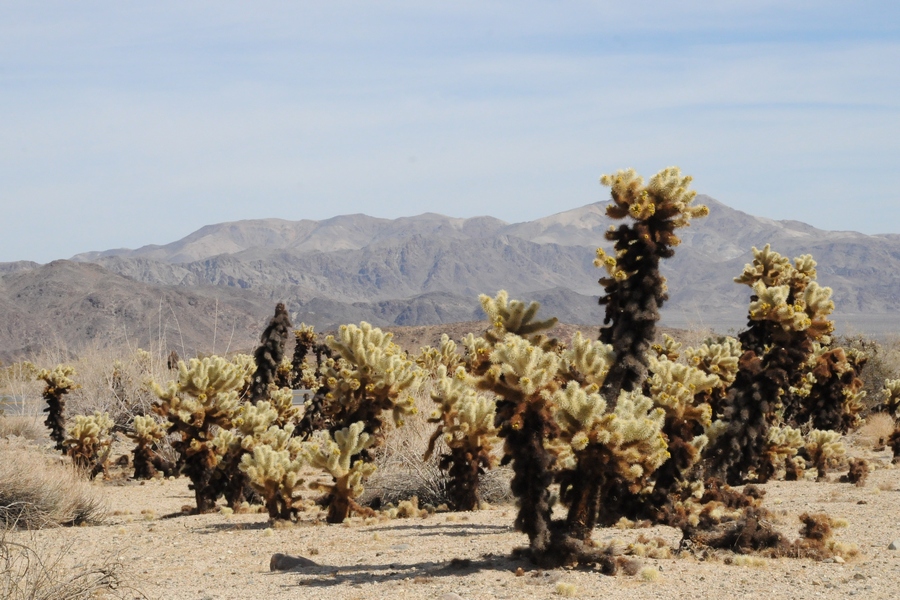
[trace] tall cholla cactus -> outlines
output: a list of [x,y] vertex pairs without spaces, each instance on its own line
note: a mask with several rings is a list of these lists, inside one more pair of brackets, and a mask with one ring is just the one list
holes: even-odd
[[43,380],[46,385],[42,395],[48,405],[43,411],[48,413],[44,424],[50,429],[50,437],[55,443],[55,448],[60,451],[65,451],[64,443],[66,438],[64,410],[65,406],[65,395],[78,387],[71,378],[75,373],[74,368],[68,365],[57,365],[53,370],[43,369],[37,373],[37,378]]
[[68,431],[67,438],[62,442],[66,452],[72,459],[75,466],[81,469],[89,470],[92,478],[101,471],[106,472],[108,453],[112,440],[110,432],[114,424],[108,413],[94,412],[93,416],[76,415],[74,424]]
[[149,479],[154,477],[159,471],[171,473],[174,465],[166,464],[155,451],[156,444],[166,436],[165,428],[151,415],[139,415],[134,417],[133,430],[125,434],[136,443],[133,453],[134,479]]
[[353,457],[375,444],[375,437],[364,431],[366,423],[360,421],[331,434],[324,431],[316,432],[311,440],[303,445],[306,458],[312,466],[323,469],[331,475],[333,480],[331,484],[316,484],[317,488],[326,490],[329,510],[326,520],[330,523],[342,523],[347,517],[351,509],[359,511],[363,509],[353,500],[363,492],[363,480],[375,472],[375,465]]
[[215,501],[223,490],[224,482],[214,476],[219,457],[212,443],[214,428],[230,429],[240,403],[238,395],[244,384],[244,371],[238,366],[221,357],[214,356],[201,359],[191,359],[189,366],[179,360],[177,381],[171,381],[165,389],[153,381],[152,388],[160,400],[152,406],[154,412],[169,421],[168,433],[176,433],[180,438],[172,442],[185,464],[184,471],[191,480],[199,513],[210,512],[215,508]]
[[260,339],[260,345],[254,353],[256,368],[250,389],[250,399],[255,402],[266,399],[269,391],[269,385],[276,382],[276,374],[284,356],[285,346],[292,327],[289,315],[283,303],[277,303],[274,315],[263,332]]
[[336,354],[337,358],[327,359],[323,367],[323,376],[328,390],[326,398],[330,401],[327,409],[335,424],[335,429],[357,422],[363,422],[367,432],[379,439],[383,433],[382,413],[390,411],[396,424],[402,424],[404,415],[416,413],[416,409],[412,393],[419,384],[422,372],[398,345],[392,342],[392,335],[363,321],[359,326],[351,325],[342,325],[339,330],[339,337],[330,336],[326,337],[326,345]]
[[708,374],[716,376],[718,380],[718,384],[706,394],[705,401],[710,405],[714,417],[720,416],[724,408],[723,402],[730,386],[734,383],[738,371],[739,359],[743,352],[739,340],[724,335],[724,337],[706,339],[699,347],[685,349],[686,363]]
[[479,476],[493,466],[494,460],[492,453],[493,446],[499,441],[495,425],[496,403],[491,397],[476,393],[463,366],[458,366],[451,376],[447,374],[447,366],[441,364],[437,369],[437,378],[431,398],[441,406],[429,417],[429,422],[439,424],[429,442],[425,460],[431,457],[438,439],[443,439],[450,451],[443,455],[438,467],[450,476],[449,494],[453,510],[468,511],[475,510],[478,505],[478,490]]
[[693,179],[689,176],[682,176],[678,167],[670,167],[654,175],[645,187],[643,179],[632,169],[618,171],[615,175],[604,175],[600,182],[611,187],[612,202],[607,208],[607,215],[613,219],[631,218],[635,222],[610,229],[605,238],[615,243],[613,255],[598,248],[595,264],[605,269],[608,275],[599,280],[605,291],[599,302],[607,307],[603,326],[600,331],[600,340],[613,346],[617,358],[604,384],[603,395],[612,405],[621,391],[637,390],[647,374],[647,355],[655,335],[655,326],[660,317],[659,310],[668,297],[664,278],[659,271],[659,260],[671,257],[680,240],[675,233],[677,228],[689,226],[691,219],[708,215],[708,208],[702,205],[692,206],[697,192],[687,189]]

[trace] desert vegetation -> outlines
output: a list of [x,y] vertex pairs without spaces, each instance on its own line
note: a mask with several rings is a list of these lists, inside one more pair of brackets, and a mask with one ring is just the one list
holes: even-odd
[[[848,453],[848,439],[891,450],[895,462],[900,460],[900,384],[894,347],[861,338],[835,338],[831,289],[819,283],[813,256],[785,257],[769,246],[753,250],[753,260],[734,281],[749,288],[746,328],[733,337],[711,334],[688,345],[656,330],[668,295],[660,264],[678,251],[678,231],[709,212],[695,202],[691,178],[670,167],[646,181],[629,169],[601,179],[611,189],[609,251],[596,251],[605,318],[596,336],[579,332],[565,339],[552,335],[557,319],[540,315],[539,303],[513,299],[503,290],[479,297],[488,326],[455,340],[445,335],[435,347],[402,349],[389,333],[367,323],[347,324],[326,337],[302,323],[294,330],[284,304],[278,304],[253,353],[187,358],[138,350],[83,367],[76,359],[38,366],[40,358],[3,367],[3,389],[17,397],[40,397],[46,430],[25,415],[0,417],[6,453],[19,452],[29,461],[0,459],[0,512],[7,530],[101,522],[104,514],[84,479],[152,481],[185,476],[194,495],[193,514],[264,512],[272,525],[289,526],[310,511],[331,524],[347,523],[355,516],[372,521],[446,511],[470,512],[505,497],[516,502],[513,525],[528,541],[509,555],[540,567],[580,566],[608,573],[635,572],[635,556],[667,554],[689,547],[693,552],[726,551],[734,555],[846,560],[859,550],[834,539],[835,518],[825,513],[802,513],[794,540],[773,525],[775,518],[763,505],[764,483],[775,481],[826,481],[838,471],[841,481],[863,487],[874,465]],[[682,539],[677,547],[647,540],[628,547],[596,541],[597,528],[674,527]],[[19,573],[13,548],[2,539],[8,573]],[[101,569],[90,574],[93,587],[108,585],[112,576]],[[865,373],[874,366],[880,382]]]

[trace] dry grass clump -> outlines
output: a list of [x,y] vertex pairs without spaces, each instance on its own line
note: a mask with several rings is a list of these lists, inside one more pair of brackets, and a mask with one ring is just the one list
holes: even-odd
[[894,420],[888,413],[876,413],[867,417],[865,423],[857,430],[856,437],[857,442],[860,446],[871,448],[879,446],[884,446],[885,442],[893,432],[895,427]]
[[0,524],[10,527],[33,529],[58,525],[69,525],[99,522],[105,513],[105,507],[93,493],[88,484],[79,478],[75,470],[33,446],[16,440],[0,441]]
[[47,430],[38,416],[16,416],[10,415],[8,416],[0,416],[0,438],[15,437],[19,437],[33,441],[44,440],[48,439]]
[[[70,567],[67,563],[74,553],[70,545],[53,549],[33,538],[25,540],[15,539],[5,530],[0,530],[0,597],[9,600],[87,600],[97,598],[105,592],[112,592],[120,587],[121,565],[115,562],[103,562],[93,565],[78,564]],[[129,597],[135,596],[135,590],[127,590]],[[138,592],[135,597],[144,597]]]

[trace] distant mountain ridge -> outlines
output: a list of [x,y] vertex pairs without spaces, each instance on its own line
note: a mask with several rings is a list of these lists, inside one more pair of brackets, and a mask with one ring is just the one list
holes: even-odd
[[[172,303],[162,320],[179,320],[181,338],[188,329],[187,344],[202,349],[209,331],[224,326],[243,344],[252,344],[276,301],[286,301],[295,323],[303,321],[328,329],[340,323],[367,320],[377,325],[424,325],[480,319],[477,295],[506,289],[516,298],[542,300],[543,312],[570,322],[601,324],[603,313],[597,303],[599,270],[592,265],[597,245],[609,247],[603,236],[612,223],[605,215],[606,202],[599,202],[528,222],[511,224],[492,217],[454,218],[431,213],[393,220],[350,214],[320,221],[264,219],[208,225],[173,243],[86,253],[42,266],[28,262],[0,263],[0,306],[11,316],[0,330],[0,340],[10,353],[50,333],[78,344],[108,336],[106,330],[147,330],[139,316],[121,308],[159,313],[151,304]],[[819,282],[834,289],[835,321],[845,330],[867,332],[900,331],[900,236],[823,231],[798,221],[778,221],[744,214],[708,197],[699,196],[711,213],[679,232],[683,242],[673,258],[663,263],[671,297],[663,310],[663,324],[678,327],[709,327],[722,331],[743,327],[750,290],[731,281],[751,259],[750,248],[770,243],[774,249],[790,257],[811,253],[818,262]],[[69,306],[48,302],[56,289],[66,289]],[[119,306],[106,316],[85,299],[98,299],[104,307]],[[218,314],[209,315],[209,302],[218,303]]]

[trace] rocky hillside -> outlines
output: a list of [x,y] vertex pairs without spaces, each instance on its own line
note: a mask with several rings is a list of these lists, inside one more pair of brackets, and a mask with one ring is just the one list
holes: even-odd
[[[367,320],[379,325],[427,325],[480,319],[477,295],[506,289],[515,297],[542,301],[545,313],[571,323],[599,324],[603,313],[597,303],[599,271],[592,265],[594,251],[611,223],[605,216],[605,203],[597,203],[525,223],[511,224],[489,217],[459,219],[433,214],[390,220],[354,214],[320,221],[253,220],[207,226],[181,240],[165,245],[87,253],[43,266],[26,262],[0,264],[0,305],[7,316],[0,327],[3,356],[56,339],[75,345],[130,336],[136,339],[162,335],[184,339],[186,350],[210,351],[214,333],[219,345],[224,337],[241,346],[252,345],[276,301],[286,301],[294,318],[327,330],[340,323]],[[776,221],[744,214],[705,196],[699,199],[710,206],[710,215],[683,232],[683,242],[674,258],[663,265],[672,297],[664,311],[664,324],[676,327],[709,327],[722,331],[742,327],[750,290],[731,281],[750,259],[750,247],[767,244],[790,257],[811,252],[819,263],[819,281],[835,289],[836,319],[844,331],[900,332],[900,235],[869,236],[853,232],[826,232],[796,221]]]

